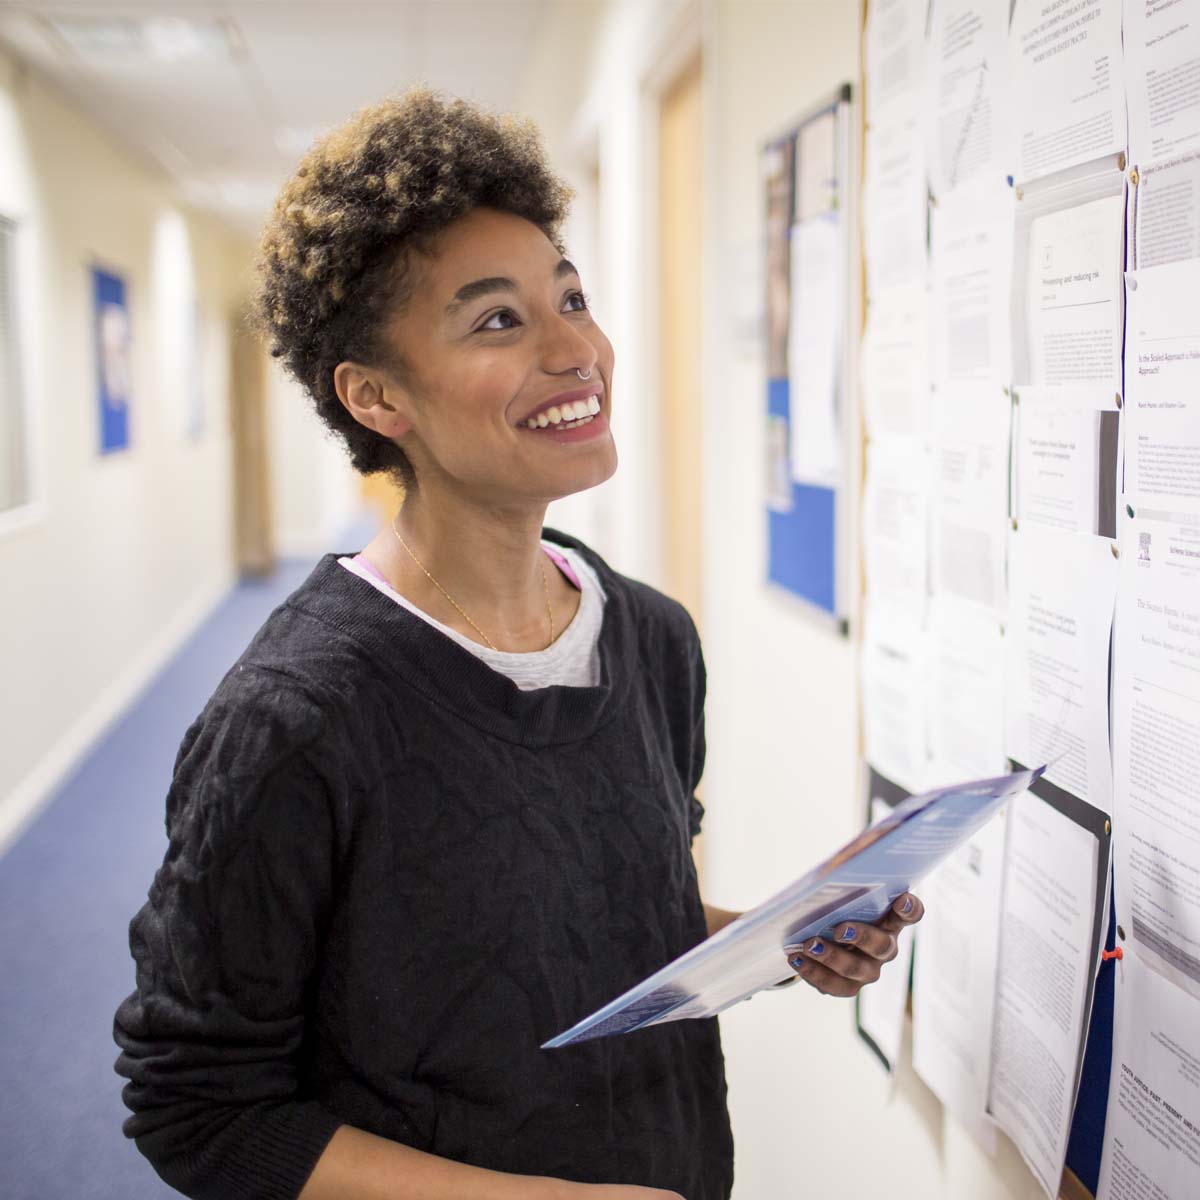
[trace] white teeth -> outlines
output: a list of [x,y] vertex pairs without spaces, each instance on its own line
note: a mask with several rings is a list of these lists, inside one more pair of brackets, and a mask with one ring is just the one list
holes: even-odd
[[531,430],[544,429],[550,426],[572,428],[589,421],[601,412],[601,404],[598,395],[593,395],[583,400],[565,403],[559,406],[552,406],[525,420],[524,425]]

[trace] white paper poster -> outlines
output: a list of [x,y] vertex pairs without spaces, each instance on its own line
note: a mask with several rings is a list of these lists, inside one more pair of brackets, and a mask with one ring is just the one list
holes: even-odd
[[1200,12],[1194,3],[1180,3],[1167,0],[1125,0],[1124,33],[1128,71],[1129,147],[1131,160],[1141,167],[1160,164],[1200,149]]
[[940,1100],[964,1123],[977,1128],[985,1116],[991,1058],[1005,832],[1005,819],[996,818],[924,881],[920,892],[927,912],[917,928],[913,982],[913,1067]]
[[839,183],[837,176],[837,142],[838,138],[837,109],[831,110],[805,123],[799,131],[795,167],[795,219],[801,223],[812,217],[830,213],[837,207]]
[[1010,64],[1017,147],[1016,182],[1020,184],[1124,149],[1126,134],[1121,0],[1073,0],[1069,3],[1040,0],[1016,0],[1010,30]]
[[1131,274],[1129,283],[1126,355],[1126,495],[1135,507],[1145,504],[1158,509],[1200,514],[1200,304],[1196,303],[1200,281],[1200,260],[1168,264]]
[[1030,376],[1018,383],[1103,386],[1115,392],[1120,388],[1121,313],[1124,288],[1123,273],[1124,198],[1118,194],[1035,217],[1030,223],[1025,289],[1025,314]]
[[843,323],[842,282],[844,268],[837,218],[817,217],[793,226],[791,241],[791,294],[788,345],[791,469],[795,482],[828,486],[839,482],[841,458],[837,399]]
[[1200,1007],[1194,999],[1145,968],[1135,959],[1125,958],[1117,975],[1112,1070],[1097,1200],[1193,1200],[1200,1195]]
[[1067,531],[1116,538],[1116,510],[1119,485],[1119,415],[1114,394],[1102,389],[1067,389],[1024,387],[1020,390],[1016,416],[1016,512],[1019,526],[1036,525]]
[[868,296],[873,297],[879,290],[924,283],[927,266],[928,194],[924,140],[916,110],[901,109],[871,123],[865,138],[865,164],[863,240]]
[[933,448],[934,485],[931,530],[931,578],[934,591],[950,593],[1002,615],[1006,605],[1005,548],[1009,525],[1008,515],[1010,403],[999,388],[947,385],[936,393],[941,416]]
[[923,437],[929,432],[929,363],[927,309],[927,291],[919,284],[876,292],[871,298],[862,345],[862,386],[866,427],[871,438],[892,434]]
[[988,1110],[1017,1146],[1051,1200],[1055,1200],[1065,1159],[1081,1052],[1081,1041],[1092,981],[1091,938],[1096,883],[1098,846],[1094,835],[1028,791],[1014,799],[1010,807],[1001,917],[993,1061]]
[[934,379],[939,389],[953,383],[989,383],[998,390],[1011,379],[1010,308],[1013,245],[1013,202],[1011,190],[984,184],[965,187],[941,199],[931,215],[932,330],[935,355]]
[[925,30],[928,0],[874,0],[869,7],[864,34],[864,54],[867,83],[866,100],[868,122],[875,123],[882,113],[902,103],[915,106],[923,83],[925,63]]
[[935,594],[930,601],[928,637],[930,695],[928,706],[930,725],[929,741],[933,761],[941,770],[934,780],[1000,775],[1006,768],[1004,741],[1004,646],[1002,625],[997,617],[946,595]]
[[1114,649],[1114,744],[1116,912],[1131,947],[1147,963],[1200,1001],[1200,521],[1131,520],[1124,525],[1120,585]]
[[1029,528],[1014,534],[1009,547],[1009,617],[1005,627],[1008,650],[1007,741],[1009,756],[1019,762],[1048,763],[1046,779],[1105,812],[1112,812],[1112,777],[1108,727],[1108,661],[1118,567],[1109,539]]
[[885,601],[889,611],[905,615],[919,626],[923,621],[928,587],[929,463],[924,444],[917,439],[896,437],[873,440],[868,444],[866,456],[866,480],[863,502],[863,554],[868,593]]
[[930,171],[932,190],[939,199],[953,189],[976,178],[1002,185],[1008,168],[1008,88],[1007,5],[989,0],[933,0],[930,23],[927,112],[930,124]]
[[862,680],[864,744],[865,758],[876,770],[910,793],[920,792],[925,784],[927,765],[925,698],[927,694],[927,659],[923,631],[918,624],[868,605],[862,655]]
[[1135,192],[1136,212],[1134,243],[1131,253],[1131,264],[1140,269],[1200,256],[1200,151],[1163,166],[1142,170]]

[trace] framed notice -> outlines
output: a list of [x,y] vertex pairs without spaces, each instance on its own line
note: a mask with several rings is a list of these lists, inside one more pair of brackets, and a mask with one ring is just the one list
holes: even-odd
[[129,448],[129,409],[131,394],[131,335],[126,284],[122,276],[106,268],[93,265],[91,272],[93,307],[93,329],[100,442],[100,453],[104,454]]

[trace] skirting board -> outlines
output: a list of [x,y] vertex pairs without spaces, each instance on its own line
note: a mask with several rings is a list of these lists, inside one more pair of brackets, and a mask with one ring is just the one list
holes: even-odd
[[170,621],[99,695],[65,732],[33,770],[0,803],[0,857],[39,814],[82,759],[93,748],[208,617],[236,583],[236,573],[230,570],[188,600]]

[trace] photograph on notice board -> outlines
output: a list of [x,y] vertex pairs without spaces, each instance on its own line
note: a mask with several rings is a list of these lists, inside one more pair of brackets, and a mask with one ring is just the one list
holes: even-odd
[[100,453],[107,453],[127,448],[129,443],[129,408],[131,388],[131,340],[126,283],[123,277],[107,269],[96,266],[92,268],[94,335],[95,341],[97,390],[100,434]]
[[790,275],[789,234],[792,221],[793,194],[794,137],[788,137],[767,147],[763,163],[766,197],[767,267],[767,334],[768,378],[783,379],[787,374],[787,344],[790,304]]
[[789,464],[789,433],[787,417],[770,413],[768,417],[767,438],[767,477],[766,500],[768,508],[777,512],[789,512],[792,506],[792,491]]

